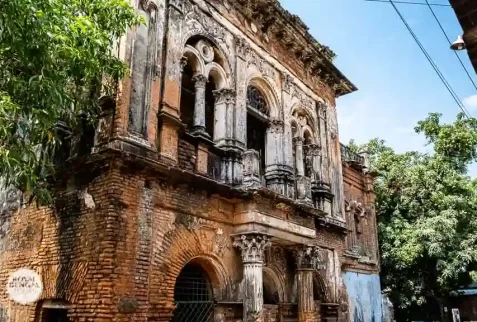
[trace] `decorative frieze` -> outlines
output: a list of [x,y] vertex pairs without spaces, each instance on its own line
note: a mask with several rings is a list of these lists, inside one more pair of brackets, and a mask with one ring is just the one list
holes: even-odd
[[282,120],[276,119],[272,119],[269,123],[269,127],[268,129],[270,133],[272,133],[283,134],[284,130],[284,123]]

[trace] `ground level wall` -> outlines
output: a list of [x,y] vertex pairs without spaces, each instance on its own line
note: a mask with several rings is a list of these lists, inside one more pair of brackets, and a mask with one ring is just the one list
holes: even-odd
[[380,280],[379,275],[375,274],[366,274],[354,272],[344,272],[344,282],[347,288],[349,305],[350,318],[350,322],[376,322],[385,321],[386,315],[383,309],[383,298],[381,293]]

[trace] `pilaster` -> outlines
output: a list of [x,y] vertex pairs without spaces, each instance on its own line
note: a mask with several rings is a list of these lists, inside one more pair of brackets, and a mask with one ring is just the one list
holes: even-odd
[[235,90],[225,88],[214,91],[215,104],[214,119],[215,117],[214,132],[214,136],[213,140],[218,147],[222,147],[226,148],[235,146],[234,141],[233,135],[234,119],[234,113],[236,98],[236,94]]
[[180,118],[180,103],[182,72],[187,63],[187,59],[183,57],[182,38],[183,12],[183,4],[181,0],[168,1],[166,9],[166,17],[165,21],[167,21],[164,47],[168,49],[164,51],[163,64],[163,69],[161,75],[162,84],[161,89],[161,99],[160,110],[158,116],[160,121],[159,142],[159,154],[162,160],[175,164],[178,162],[178,130],[182,125]]
[[285,162],[284,151],[284,122],[277,119],[275,119],[270,121],[270,122],[266,135],[267,146],[265,175],[267,187],[272,190],[283,195],[293,198],[294,194],[293,181],[293,169]]
[[309,322],[316,321],[316,313],[315,304],[313,296],[313,275],[315,271],[321,269],[324,263],[323,252],[318,246],[310,246],[302,245],[296,247],[293,249],[296,262],[297,291],[298,299],[298,312],[299,322]]
[[236,105],[234,111],[234,116],[233,137],[239,146],[245,149],[246,147],[246,126],[247,112],[246,101],[247,79],[247,60],[246,56],[250,49],[245,39],[241,38],[237,38],[235,41],[235,51],[237,56],[236,63]]

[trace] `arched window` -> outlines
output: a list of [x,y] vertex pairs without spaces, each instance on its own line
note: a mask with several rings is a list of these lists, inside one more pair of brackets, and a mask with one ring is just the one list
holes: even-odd
[[269,116],[269,108],[265,99],[261,92],[255,87],[253,86],[248,86],[247,91],[247,106],[267,116]]

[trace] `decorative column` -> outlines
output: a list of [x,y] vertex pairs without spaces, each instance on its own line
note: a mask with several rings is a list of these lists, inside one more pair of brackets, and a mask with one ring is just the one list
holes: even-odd
[[317,144],[310,144],[307,149],[307,159],[311,159],[312,177],[313,181],[318,181],[321,179],[320,174],[321,167],[320,150],[321,150],[319,145]]
[[294,248],[294,254],[296,262],[297,291],[298,311],[299,322],[309,322],[316,321],[316,315],[313,293],[313,275],[314,271],[324,268],[324,258],[323,251],[317,246],[310,246],[302,245]]
[[261,318],[263,307],[263,271],[262,273],[264,250],[271,245],[268,236],[259,234],[247,234],[245,235],[237,236],[233,245],[241,250],[242,259],[244,270],[244,279],[243,283],[244,287],[243,302],[243,322],[252,322],[261,320]]
[[296,138],[293,138],[295,149],[296,166],[297,176],[303,176],[304,174],[303,154],[303,138],[299,137],[294,137]]
[[329,158],[328,139],[327,141],[328,135],[328,131],[326,119],[327,118],[326,113],[326,106],[322,103],[318,101],[319,126],[320,140],[320,144],[322,148],[321,153],[321,165],[320,174],[321,180],[330,185],[329,170]]
[[197,75],[192,78],[195,86],[195,101],[193,117],[193,130],[192,130],[194,134],[199,134],[208,137],[210,136],[206,133],[205,126],[205,90],[207,81],[207,77],[203,75]]
[[234,118],[233,137],[237,145],[245,149],[246,147],[246,131],[247,109],[246,104],[247,78],[247,62],[250,50],[248,43],[244,38],[235,38],[235,52],[237,57],[236,62],[236,105],[234,111]]
[[293,177],[293,171],[291,167],[285,163],[283,152],[284,148],[284,122],[278,119],[272,119],[269,124],[266,134],[266,167],[265,171],[266,184],[268,188],[280,194],[292,197],[293,195],[288,186],[293,185],[293,180],[289,178]]

